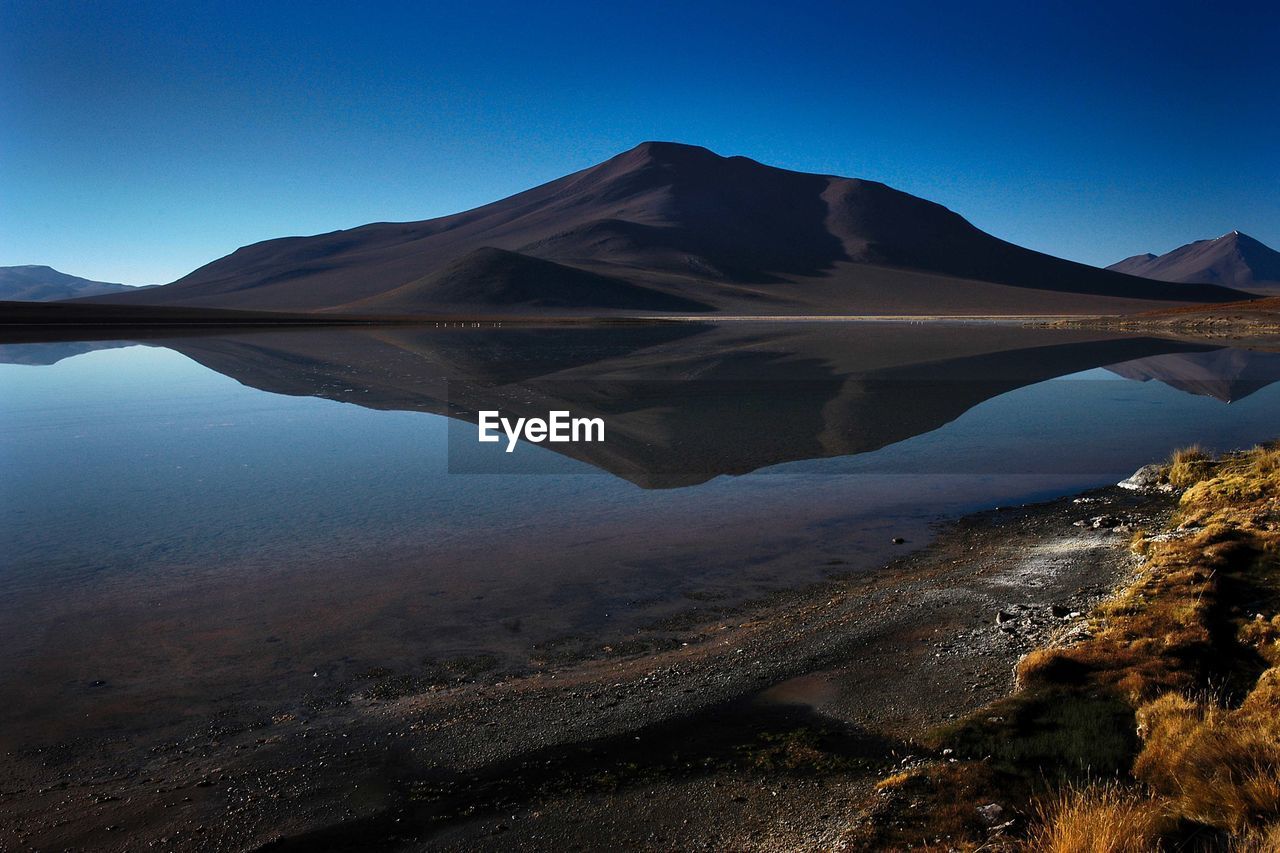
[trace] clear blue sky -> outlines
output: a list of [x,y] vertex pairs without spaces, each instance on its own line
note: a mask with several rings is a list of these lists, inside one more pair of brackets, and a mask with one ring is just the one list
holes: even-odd
[[646,139],[678,140],[791,168],[875,179],[943,203],[998,237],[1097,265],[1238,229],[1280,248],[1280,6],[1274,3],[756,3],[373,3],[0,2],[0,264],[45,263],[84,277],[133,283],[167,282],[241,245],[276,236],[315,233],[374,221],[423,219],[473,207],[603,160]]

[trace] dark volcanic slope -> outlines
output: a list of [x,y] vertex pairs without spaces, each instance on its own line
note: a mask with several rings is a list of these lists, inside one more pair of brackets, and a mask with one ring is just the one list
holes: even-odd
[[[588,169],[474,210],[424,222],[373,224],[323,235],[272,240],[243,248],[159,290],[107,300],[277,310],[345,310],[386,300],[384,307],[408,313],[466,308],[533,308],[550,304],[600,311],[692,311],[655,293],[742,313],[1056,313],[1122,311],[1154,307],[1153,301],[1211,302],[1243,296],[1210,286],[1160,284],[1053,258],[995,239],[945,208],[874,182],[792,172],[686,145],[649,142]],[[541,259],[606,278],[549,273],[550,268],[526,259]],[[495,248],[525,257],[474,253]]]
[[1196,241],[1159,256],[1151,254],[1136,255],[1109,266],[1110,270],[1171,282],[1191,282],[1217,284],[1259,294],[1280,294],[1280,253],[1247,235],[1234,231],[1215,239]]
[[57,271],[51,267],[40,265],[0,266],[0,300],[23,301],[47,301],[98,296],[115,293],[131,293],[136,289],[126,285],[89,280]]
[[428,275],[387,292],[344,306],[376,313],[411,312],[424,305],[447,305],[478,310],[593,309],[613,309],[652,312],[699,312],[713,310],[707,304],[669,294],[612,277],[501,249],[481,248]]

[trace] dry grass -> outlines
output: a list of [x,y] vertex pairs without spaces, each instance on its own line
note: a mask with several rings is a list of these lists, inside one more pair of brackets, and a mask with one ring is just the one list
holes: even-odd
[[[1135,539],[1134,550],[1145,562],[1130,586],[1091,613],[1087,638],[1070,646],[1038,650],[1026,656],[1017,667],[1019,692],[938,733],[965,758],[945,771],[916,771],[912,780],[895,780],[889,791],[916,791],[909,826],[929,825],[918,809],[938,807],[956,838],[984,844],[982,833],[964,836],[958,818],[980,798],[1030,796],[1029,772],[1056,789],[1034,813],[1024,849],[1044,851],[1138,851],[1192,849],[1196,838],[1225,832],[1225,848],[1243,853],[1280,853],[1280,445],[1272,444],[1215,460],[1194,446],[1175,453],[1164,478],[1183,491],[1174,523],[1164,534]],[[1071,758],[1091,754],[1082,744],[1103,744],[1122,714],[1104,711],[1109,701],[1120,705],[1140,737],[1131,751],[1115,747],[1106,753],[1124,760],[1119,772],[1103,771],[1096,756],[1089,761],[1092,778],[1110,775],[1112,782],[1080,786],[1080,764],[1070,773]],[[1095,709],[1097,713],[1029,713],[1040,707]],[[925,796],[926,781],[947,796]]]
[[875,790],[884,791],[902,786],[914,778],[915,775],[913,771],[899,771],[877,782]]
[[1226,525],[1212,524],[1181,539],[1146,543],[1148,561],[1130,588],[1099,607],[1092,617],[1093,638],[1071,647],[1041,649],[1028,654],[1018,665],[1018,682],[1022,687],[1075,686],[1089,685],[1114,689],[1135,705],[1167,692],[1192,690],[1215,655],[1210,615],[1220,605],[1222,576],[1250,553],[1250,543]]
[[1273,616],[1269,621],[1261,613],[1253,620],[1246,622],[1237,635],[1241,642],[1257,650],[1259,656],[1273,666],[1280,666],[1280,615]]
[[[1143,706],[1137,714],[1145,745],[1134,766],[1134,774],[1168,798],[1174,812],[1185,820],[1236,832],[1280,817],[1280,718],[1273,707],[1280,702],[1279,679],[1273,677],[1260,684],[1241,707],[1231,710],[1212,700],[1196,701],[1172,693]],[[1255,699],[1260,690],[1264,695]]]
[[1208,475],[1212,461],[1210,455],[1197,445],[1175,450],[1169,462],[1166,477],[1169,483],[1178,489],[1185,489],[1203,479]]
[[[1274,443],[1255,447],[1248,451],[1226,457],[1215,466],[1211,466],[1212,476],[1205,474],[1188,483],[1182,501],[1183,507],[1198,507],[1205,511],[1263,501],[1280,492],[1280,444]],[[1190,472],[1197,463],[1190,463],[1184,467],[1185,476],[1191,476]],[[1173,476],[1176,461],[1170,465],[1170,483]]]
[[1235,844],[1233,853],[1275,853],[1280,850],[1280,821],[1263,827],[1258,827],[1239,837]]
[[999,780],[987,767],[965,763],[941,763],[893,773],[877,785],[877,797],[867,821],[848,828],[833,849],[865,851],[937,850],[950,852],[986,850],[992,853],[997,849],[985,843],[986,827],[976,809],[977,805],[992,802],[990,791],[999,787]]
[[1038,853],[1147,853],[1159,849],[1161,840],[1169,822],[1158,802],[1113,785],[1097,785],[1083,788],[1067,788],[1040,804],[1036,809],[1037,823],[1024,849]]

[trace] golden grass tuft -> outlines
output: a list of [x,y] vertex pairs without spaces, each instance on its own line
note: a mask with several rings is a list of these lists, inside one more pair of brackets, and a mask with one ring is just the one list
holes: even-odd
[[877,782],[875,790],[882,791],[900,787],[913,780],[917,774],[913,771],[908,770],[895,773]]
[[1134,775],[1168,798],[1172,809],[1180,818],[1235,832],[1280,818],[1280,716],[1275,712],[1280,703],[1280,680],[1273,671],[1262,679],[1239,708],[1229,709],[1212,700],[1197,701],[1171,693],[1141,707],[1137,716],[1145,744],[1134,765]]
[[1212,458],[1198,444],[1175,450],[1170,459],[1166,475],[1168,482],[1176,488],[1185,489],[1204,479],[1212,469]]
[[1168,820],[1158,802],[1112,785],[1097,785],[1083,788],[1068,787],[1053,797],[1039,804],[1036,810],[1038,820],[1024,848],[1039,853],[1147,853],[1158,849]]

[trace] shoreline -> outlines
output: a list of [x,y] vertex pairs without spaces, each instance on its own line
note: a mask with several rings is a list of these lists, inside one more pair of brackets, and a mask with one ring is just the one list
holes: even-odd
[[[654,653],[592,657],[498,683],[477,681],[392,699],[373,688],[303,719],[278,719],[236,732],[213,727],[158,745],[128,771],[71,761],[58,788],[16,778],[4,784],[7,819],[0,830],[15,846],[83,843],[110,825],[133,845],[165,837],[175,849],[300,849],[321,844],[339,849],[376,849],[386,845],[543,846],[589,844],[592,830],[578,818],[594,810],[616,839],[645,848],[652,833],[674,832],[718,846],[807,846],[857,817],[834,806],[865,801],[879,775],[914,751],[913,735],[1009,693],[1016,658],[1071,622],[1054,613],[1079,613],[1125,578],[1132,564],[1118,534],[1073,527],[1074,520],[1109,512],[1147,519],[1168,511],[1169,500],[1108,489],[1043,504],[973,515],[944,525],[934,543],[881,569],[856,572],[746,606],[683,632],[685,644]],[[52,826],[60,796],[89,803],[74,819]],[[654,813],[652,790],[673,802],[697,804],[665,816]],[[781,823],[792,827],[772,842],[751,834],[777,835]],[[997,626],[1001,611],[1014,617]]]
[[789,326],[885,325],[1021,327],[1057,331],[1092,331],[1120,338],[1147,337],[1211,343],[1215,345],[1275,350],[1280,340],[1280,322],[1258,318],[1202,321],[1138,316],[1054,315],[751,315],[591,316],[534,317],[513,315],[465,317],[277,315],[227,311],[236,317],[136,318],[12,321],[0,314],[0,345],[10,345],[117,340],[148,341],[256,333],[317,332],[336,329],[369,330],[397,328],[435,329],[452,332],[495,330],[616,329],[642,327]]
[[24,302],[0,301],[0,329],[39,328],[268,327],[314,327],[356,325],[418,325],[467,326],[473,324],[497,324],[527,326],[698,323],[980,322],[985,323],[1060,323],[1123,320],[1130,315],[1099,315],[1095,312],[1067,313],[972,313],[746,314],[713,311],[689,313],[592,313],[584,310],[559,313],[506,313],[494,311],[464,313],[372,314],[184,307],[165,305],[121,305],[87,302]]

